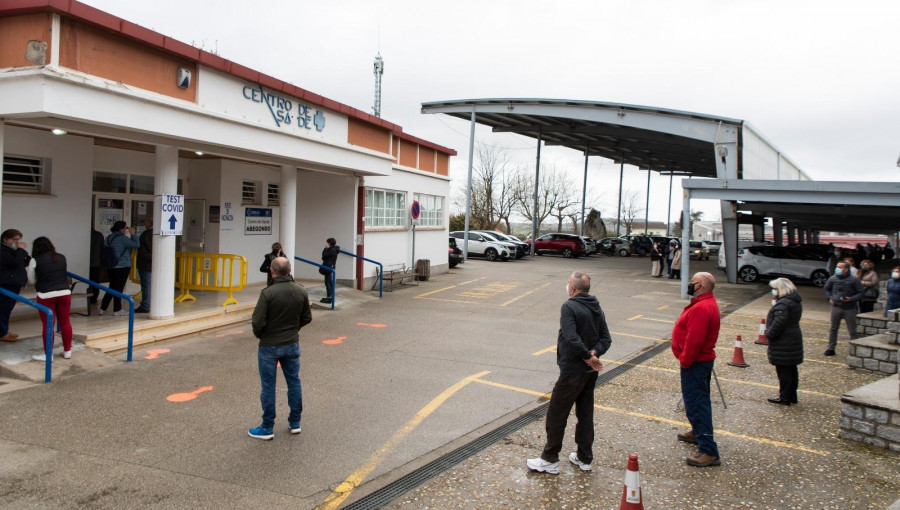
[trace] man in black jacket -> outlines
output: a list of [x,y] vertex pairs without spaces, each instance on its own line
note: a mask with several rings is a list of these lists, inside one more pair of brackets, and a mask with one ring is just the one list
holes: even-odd
[[836,265],[835,274],[829,278],[824,287],[825,294],[832,306],[831,311],[831,326],[828,345],[824,355],[834,357],[838,332],[842,318],[846,321],[851,339],[857,339],[857,310],[858,304],[864,293],[864,288],[859,279],[851,274],[848,262],[839,261]]
[[266,440],[274,439],[273,427],[276,415],[275,394],[277,367],[279,362],[287,384],[290,412],[288,420],[291,434],[301,433],[302,389],[299,374],[300,357],[299,330],[312,321],[308,295],[303,286],[294,282],[291,276],[290,263],[284,256],[272,259],[270,270],[273,280],[261,293],[253,313],[251,323],[254,336],[259,337],[258,362],[261,385],[260,399],[263,411],[261,426],[250,428],[248,432],[251,437]]
[[557,363],[560,369],[560,375],[553,389],[546,418],[547,441],[540,457],[527,460],[527,465],[531,470],[553,474],[559,474],[559,456],[568,416],[574,403],[576,409],[577,424],[574,438],[579,449],[569,455],[569,461],[584,471],[590,471],[593,457],[592,446],[594,439],[593,412],[595,386],[602,364],[599,359],[610,347],[611,339],[604,314],[595,296],[590,295],[590,276],[576,271],[568,279],[566,290],[569,299],[562,305],[557,348]]
[[137,265],[137,269],[140,280],[142,298],[140,305],[135,311],[135,313],[149,313],[151,300],[152,256],[153,229],[152,218],[148,217],[144,221],[144,230],[139,237],[139,246],[136,259]]

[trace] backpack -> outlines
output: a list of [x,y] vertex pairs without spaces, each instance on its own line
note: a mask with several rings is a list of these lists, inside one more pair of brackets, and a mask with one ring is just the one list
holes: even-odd
[[110,245],[109,240],[106,240],[101,248],[100,255],[100,266],[104,268],[113,268],[117,265],[119,257],[116,256],[114,248]]

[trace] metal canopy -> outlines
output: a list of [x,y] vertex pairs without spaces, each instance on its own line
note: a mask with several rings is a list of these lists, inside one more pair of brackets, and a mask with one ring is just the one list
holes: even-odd
[[511,99],[505,98],[443,101],[423,103],[422,113],[441,113],[469,121],[475,112],[475,122],[489,126],[496,132],[515,133],[534,138],[540,138],[547,145],[563,146],[580,151],[589,156],[599,156],[646,170],[671,171],[695,177],[716,177],[715,142],[722,125],[741,126],[743,121],[682,111],[614,103],[548,99]]

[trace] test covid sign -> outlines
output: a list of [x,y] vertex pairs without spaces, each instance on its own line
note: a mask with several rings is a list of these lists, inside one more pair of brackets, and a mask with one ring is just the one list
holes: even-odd
[[167,195],[161,195],[160,212],[161,212],[159,225],[160,235],[182,235],[184,216],[184,199],[183,195]]

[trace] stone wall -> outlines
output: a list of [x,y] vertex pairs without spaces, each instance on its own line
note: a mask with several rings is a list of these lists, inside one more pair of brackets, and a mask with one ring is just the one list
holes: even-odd
[[[874,447],[900,452],[900,409],[884,407],[875,403],[864,395],[854,397],[848,396],[842,397],[840,425],[840,437],[870,445]],[[888,391],[897,385],[897,376],[873,384],[885,386]]]

